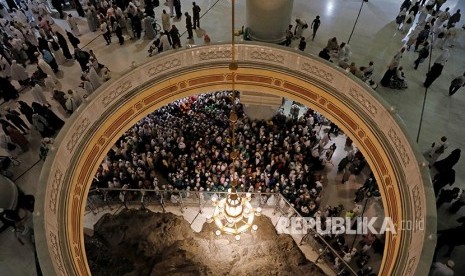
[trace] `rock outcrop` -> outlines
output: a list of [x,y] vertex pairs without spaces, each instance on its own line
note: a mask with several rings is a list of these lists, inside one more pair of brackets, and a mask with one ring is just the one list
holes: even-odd
[[183,218],[170,213],[154,213],[149,211],[131,210],[125,210],[116,215],[107,214],[100,219],[94,227],[94,237],[85,236],[86,250],[91,271],[93,275],[324,275],[321,269],[306,259],[291,236],[282,234],[278,235],[269,218],[264,216],[256,217],[255,223],[260,227],[256,233],[245,233],[241,235],[241,241],[236,241],[233,236],[225,235],[218,238],[214,233],[216,229],[214,224],[205,224],[201,232],[197,233],[192,230],[188,222]]

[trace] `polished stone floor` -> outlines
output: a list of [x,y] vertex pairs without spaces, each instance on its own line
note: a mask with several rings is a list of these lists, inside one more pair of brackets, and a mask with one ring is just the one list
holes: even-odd
[[[451,80],[465,71],[465,33],[461,28],[456,46],[451,49],[451,57],[442,74],[430,88],[427,94],[422,128],[418,140],[418,148],[424,152],[434,140],[445,134],[449,139],[450,146],[444,155],[456,148],[464,148],[465,140],[461,139],[465,132],[461,126],[464,120],[465,95],[463,89],[452,97],[446,95]],[[403,44],[405,35],[396,30],[395,20],[401,0],[371,0],[363,5],[358,22],[350,41],[353,53],[351,59],[359,66],[367,64],[371,59],[375,64],[374,80],[379,81],[390,59]],[[316,15],[320,15],[322,23],[314,42],[308,40],[306,53],[317,55],[331,37],[336,36],[339,42],[347,41],[360,8],[362,0],[295,0],[293,18],[304,18],[309,24]],[[413,70],[413,62],[417,56],[415,52],[405,53],[402,61],[409,85],[408,89],[400,91],[379,87],[374,93],[381,95],[389,105],[394,108],[405,125],[412,142],[416,142],[425,90],[422,86],[427,70],[427,64],[423,63],[417,71]],[[146,40],[131,41],[127,40],[123,46],[119,46],[115,36],[111,45],[107,47],[99,32],[90,33],[84,19],[79,18],[79,25],[82,35],[80,39],[84,48],[94,50],[100,62],[108,66],[112,72],[112,77],[116,78],[131,65],[147,61],[150,41]],[[182,32],[182,44],[203,44],[202,34],[208,33],[212,41],[228,42],[230,38],[230,0],[196,0],[202,9],[201,28],[194,36],[194,40],[187,41],[183,19],[178,23],[174,22]],[[13,232],[7,231],[0,235],[0,275],[34,275],[33,260],[30,244],[26,241],[24,246],[19,243]],[[38,158],[39,134],[33,130],[29,137],[32,150],[19,156],[22,165],[13,168],[15,182],[26,192],[34,194],[36,189],[42,189],[37,181],[42,165]],[[78,87],[80,71],[78,64],[69,62],[61,67],[63,74],[58,75],[62,91],[71,88],[83,93]],[[439,211],[438,229],[442,229],[455,226],[457,218],[465,214],[464,210],[453,216],[447,214],[445,205]],[[457,275],[465,274],[465,263],[460,261],[460,257],[465,251],[463,247],[455,250],[451,257],[456,263],[455,271]],[[245,1],[237,1],[236,29],[245,24]],[[462,160],[456,165],[457,177],[456,186],[463,188],[463,182],[465,178],[464,161]],[[465,12],[465,0],[448,0],[444,7],[449,6],[453,12],[459,8]],[[337,194],[342,202],[353,197],[353,189],[339,189]],[[51,105],[65,118],[64,112],[48,93]],[[27,102],[33,101],[30,92],[26,90],[21,93],[21,99]],[[60,28],[68,27],[65,21],[56,20],[55,27]],[[158,19],[164,6],[154,9]],[[12,102],[0,105],[0,111],[7,106],[14,107]],[[303,35],[310,38],[311,30],[306,30]],[[433,52],[433,59],[440,54],[436,48]],[[191,8],[190,2],[182,2],[185,7]],[[27,70],[33,71],[32,65]],[[458,25],[463,26],[463,20]],[[294,41],[293,48],[297,46]]]

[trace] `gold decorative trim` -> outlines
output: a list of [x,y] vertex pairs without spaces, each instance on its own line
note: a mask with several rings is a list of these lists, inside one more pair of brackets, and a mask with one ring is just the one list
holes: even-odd
[[388,135],[394,143],[401,158],[404,165],[408,165],[410,163],[410,159],[406,151],[405,146],[404,146],[396,132],[391,128],[388,133]]
[[76,128],[76,130],[71,137],[67,144],[67,150],[71,153],[74,149],[76,145],[76,144],[86,129],[89,125],[90,124],[90,120],[88,118],[84,118]]
[[333,74],[328,72],[320,67],[321,66],[312,65],[308,63],[303,63],[301,67],[302,70],[312,75],[316,75],[317,77],[321,78],[326,81],[330,83],[332,83],[334,79],[334,78]]
[[353,88],[350,88],[349,93],[349,95],[357,101],[364,107],[374,116],[376,116],[378,111],[378,109],[367,99],[366,99],[364,95]]
[[252,51],[251,56],[251,58],[260,60],[264,60],[274,62],[281,64],[284,64],[284,57],[283,55],[275,54],[271,52],[259,51]]
[[56,215],[57,205],[57,200],[59,188],[60,187],[63,180],[63,174],[60,169],[57,169],[55,172],[54,178],[52,183],[51,190],[50,198],[49,203],[49,208],[51,212],[55,215]]
[[51,245],[51,249],[52,255],[55,261],[55,264],[61,276],[62,275],[66,275],[61,256],[59,250],[58,241],[57,237],[53,232],[49,232],[49,236]]
[[108,106],[111,102],[115,100],[118,96],[124,93],[133,87],[131,81],[127,80],[128,81],[124,81],[121,85],[118,86],[113,90],[102,98],[102,102],[104,107]]

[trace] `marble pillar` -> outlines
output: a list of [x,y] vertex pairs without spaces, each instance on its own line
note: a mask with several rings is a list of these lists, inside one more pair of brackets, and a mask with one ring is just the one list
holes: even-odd
[[278,111],[281,106],[282,106],[283,98],[279,96],[258,92],[245,91],[241,91],[240,99],[243,105],[243,109],[245,113],[250,119],[257,120],[270,120]]
[[291,22],[291,15],[292,13],[294,0],[246,0],[246,13],[247,25],[249,33],[249,38],[253,40],[271,43],[280,43],[285,41],[286,30]]

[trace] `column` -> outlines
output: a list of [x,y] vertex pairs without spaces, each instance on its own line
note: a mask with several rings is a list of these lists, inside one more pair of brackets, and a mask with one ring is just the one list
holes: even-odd
[[285,35],[289,24],[291,24],[291,16],[293,8],[293,4],[294,0],[246,0],[246,14],[248,33],[250,39],[257,41],[272,43],[280,43],[285,41]]
[[243,105],[243,109],[245,113],[250,119],[255,120],[270,120],[277,112],[281,106],[283,101],[282,97],[266,93],[247,91],[241,91],[240,100]]

